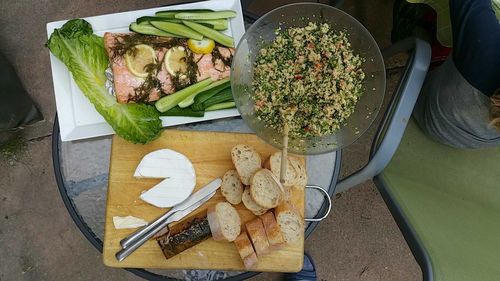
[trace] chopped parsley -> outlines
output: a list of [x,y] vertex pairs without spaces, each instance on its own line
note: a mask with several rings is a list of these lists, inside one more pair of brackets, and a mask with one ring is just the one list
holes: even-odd
[[257,117],[264,122],[267,126],[282,131],[284,122],[288,123],[290,137],[324,136],[334,133],[353,112],[358,99],[363,95],[362,82],[365,76],[361,67],[364,60],[358,55],[354,54],[346,34],[342,31],[334,32],[328,23],[318,24],[309,22],[305,27],[297,27],[276,31],[276,38],[260,50],[254,66],[254,78],[253,82],[255,110]]

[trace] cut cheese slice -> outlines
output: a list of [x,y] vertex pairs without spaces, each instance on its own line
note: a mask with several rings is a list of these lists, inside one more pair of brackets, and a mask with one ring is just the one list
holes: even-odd
[[143,219],[132,216],[128,216],[124,217],[116,216],[113,217],[113,223],[116,229],[123,229],[136,228],[147,225],[149,223]]
[[169,149],[161,149],[150,153],[143,157],[134,174],[135,178],[163,178],[165,179],[147,191],[141,194],[140,198],[146,202],[160,208],[166,208],[171,207],[185,200],[192,192],[196,184],[196,176],[194,167],[192,163],[187,157],[180,153]]
[[176,151],[169,149],[161,149],[152,152],[144,156],[134,173],[134,177],[139,178],[172,178],[195,177],[195,170],[191,161],[184,155]]

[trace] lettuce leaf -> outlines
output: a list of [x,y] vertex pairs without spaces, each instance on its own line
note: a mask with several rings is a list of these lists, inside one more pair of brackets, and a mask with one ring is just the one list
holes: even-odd
[[159,113],[153,106],[142,104],[119,104],[115,98],[108,93],[105,87],[106,78],[105,73],[109,61],[104,47],[103,38],[93,34],[93,29],[89,23],[81,19],[75,19],[67,22],[59,29],[55,29],[46,44],[50,51],[67,66],[79,88],[119,136],[133,143],[146,143],[158,137],[162,129]]

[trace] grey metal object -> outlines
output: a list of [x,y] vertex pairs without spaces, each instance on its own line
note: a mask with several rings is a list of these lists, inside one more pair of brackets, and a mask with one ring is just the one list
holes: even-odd
[[157,233],[161,230],[166,227],[168,228],[168,224],[179,220],[196,209],[209,200],[215,195],[215,190],[213,192],[195,203],[183,211],[179,211],[174,213],[153,228],[148,232],[138,237],[134,240],[125,248],[116,253],[115,257],[118,261],[122,261],[151,238]]
[[170,222],[178,221],[188,214],[188,212],[180,212],[185,210],[196,203],[200,201],[208,201],[203,199],[209,195],[214,193],[221,185],[222,181],[220,178],[217,178],[199,190],[194,194],[190,196],[185,200],[172,208],[167,212],[148,225],[136,231],[120,241],[121,248],[126,248],[136,240],[140,238],[141,236],[155,228],[166,220]]
[[326,190],[320,186],[314,185],[307,185],[306,188],[318,190],[323,193],[325,200],[328,204],[328,205],[323,215],[319,216],[319,215],[315,217],[311,218],[305,218],[304,220],[307,222],[319,222],[326,218],[329,214],[331,210],[332,206],[332,202],[329,194],[327,190]]
[[398,147],[405,130],[418,97],[421,88],[425,79],[429,65],[431,56],[431,49],[428,43],[420,39],[414,38],[408,38],[393,45],[382,52],[384,60],[396,54],[404,52],[410,52],[410,56],[405,70],[399,82],[390,104],[385,114],[372,148],[371,158],[367,164],[359,170],[337,183],[336,193],[342,192],[363,182],[371,179],[377,175],[387,166]]

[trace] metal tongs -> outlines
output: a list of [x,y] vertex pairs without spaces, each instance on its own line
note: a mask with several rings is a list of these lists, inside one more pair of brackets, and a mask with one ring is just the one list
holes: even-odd
[[202,188],[182,202],[172,208],[164,214],[143,228],[139,229],[120,241],[122,248],[115,256],[118,261],[122,261],[156,234],[166,227],[168,233],[168,224],[175,222],[180,220],[202,205],[213,197],[217,189],[221,186],[222,180],[217,178]]

